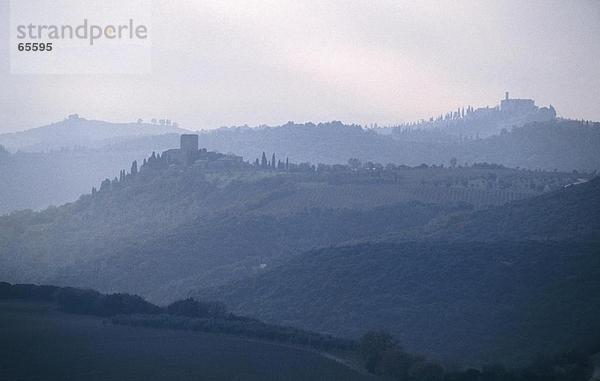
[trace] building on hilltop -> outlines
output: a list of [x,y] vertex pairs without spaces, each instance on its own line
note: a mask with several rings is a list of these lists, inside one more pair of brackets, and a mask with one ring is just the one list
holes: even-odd
[[500,109],[502,112],[509,113],[526,113],[535,112],[539,109],[535,104],[534,100],[530,99],[510,99],[508,90],[505,94],[505,99],[501,100]]
[[196,134],[182,134],[180,137],[180,150],[183,152],[187,152],[189,153],[198,151],[199,147],[198,140],[198,135]]
[[187,165],[192,164],[197,158],[199,153],[198,134],[182,134],[180,137],[180,148],[176,149],[170,149],[162,153],[164,157],[166,154],[167,162]]
[[232,154],[222,154],[217,152],[209,151],[205,148],[199,149],[199,136],[196,134],[182,134],[180,137],[180,148],[164,151],[162,155],[166,159],[169,164],[182,165],[195,165],[207,168],[223,168],[243,165],[243,158]]
[[432,142],[447,142],[453,138],[462,141],[483,138],[508,131],[515,127],[520,127],[528,123],[549,121],[556,118],[556,111],[552,105],[545,107],[538,107],[532,99],[518,99],[510,98],[508,91],[498,106],[474,108],[469,106],[465,109],[464,107],[428,120],[410,123],[405,123],[392,128],[392,137],[399,139]]
[[510,99],[508,90],[505,94],[505,99],[501,100],[500,109],[501,113],[503,113],[505,117],[518,119],[519,125],[528,122],[553,120],[556,116],[556,112],[552,105],[548,107],[538,107],[532,99]]

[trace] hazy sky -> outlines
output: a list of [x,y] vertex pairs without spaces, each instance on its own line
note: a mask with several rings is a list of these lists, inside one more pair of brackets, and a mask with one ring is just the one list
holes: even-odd
[[[344,122],[390,124],[430,117],[463,106],[496,105],[507,89],[515,97],[534,98],[539,105],[554,104],[560,116],[600,120],[600,0],[432,1],[399,1],[383,0],[347,1],[251,1],[199,1],[153,0],[152,41],[152,75],[13,75],[9,74],[8,49],[16,48],[8,44],[9,22],[0,22],[0,111],[2,115],[0,133],[30,128],[59,120],[74,112],[88,118],[122,121],[168,117],[191,129],[236,125],[280,124],[290,120],[298,122],[340,120]],[[8,1],[0,0],[0,18],[8,20]]]

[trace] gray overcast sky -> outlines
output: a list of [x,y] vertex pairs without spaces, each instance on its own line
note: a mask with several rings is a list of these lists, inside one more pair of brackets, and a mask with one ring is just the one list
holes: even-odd
[[[285,0],[195,1],[153,0],[152,48],[152,75],[10,75],[8,59],[8,22],[0,23],[0,110],[2,117],[0,133],[35,127],[59,120],[74,111],[87,118],[121,121],[168,117],[191,129],[236,125],[280,124],[290,120],[298,122],[340,120],[345,122],[389,124],[429,117],[463,106],[496,105],[506,89],[515,97],[534,98],[539,105],[554,104],[560,116],[600,120],[600,0],[416,1],[367,0],[363,1],[289,1]],[[0,0],[0,18],[8,21],[8,1]]]

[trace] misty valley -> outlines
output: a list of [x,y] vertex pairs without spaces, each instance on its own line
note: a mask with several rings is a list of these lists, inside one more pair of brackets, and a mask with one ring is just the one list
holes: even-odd
[[[227,335],[228,340],[257,340],[256,346],[281,345],[302,358],[327,355],[319,366],[334,379],[366,378],[376,375],[405,380],[466,379],[562,380],[565,373],[574,380],[591,373],[599,343],[600,287],[600,181],[589,167],[567,170],[512,167],[492,162],[464,162],[453,156],[445,162],[412,164],[367,160],[387,153],[369,148],[368,138],[384,141],[396,150],[403,141],[391,135],[339,124],[290,125],[256,130],[224,130],[208,133],[135,134],[144,128],[137,124],[119,126],[112,132],[132,137],[109,139],[126,148],[98,144],[95,148],[33,153],[3,151],[3,164],[41,175],[33,163],[64,155],[78,158],[87,169],[94,160],[100,172],[154,147],[155,152],[133,161],[71,202],[38,210],[17,210],[0,217],[0,249],[2,289],[2,320],[11,333],[6,340],[18,340],[19,321],[53,326],[52,335],[98,340],[77,331],[79,323],[99,331],[107,330],[106,346],[124,329],[173,331],[179,337]],[[490,141],[530,130],[551,136],[559,129],[564,150],[587,155],[577,139],[598,136],[600,125],[563,120],[525,123],[511,132],[475,140],[483,148]],[[252,157],[214,151],[201,146],[215,144],[219,134],[240,134],[235,144],[248,150],[256,146],[256,135],[276,152],[255,150]],[[35,131],[43,139],[45,130],[64,128],[102,130],[106,124],[71,116],[67,121]],[[318,161],[297,161],[277,152],[299,150],[289,145],[304,141]],[[290,372],[301,379],[312,378],[287,368],[273,373],[252,376],[260,379],[278,378]],[[333,145],[339,136],[368,145],[349,152],[351,145]],[[516,157],[524,157],[515,141],[511,146]],[[27,346],[21,346],[17,354],[33,356]],[[13,359],[10,372],[23,372]],[[336,163],[335,158],[345,154],[353,155]],[[200,368],[202,372],[218,372],[216,368]],[[164,123],[163,129],[178,128]],[[448,147],[463,147],[463,142]],[[597,160],[598,152],[589,152]]]
[[0,381],[600,381],[600,0],[319,0],[250,0],[136,1],[1,0],[0,107]]

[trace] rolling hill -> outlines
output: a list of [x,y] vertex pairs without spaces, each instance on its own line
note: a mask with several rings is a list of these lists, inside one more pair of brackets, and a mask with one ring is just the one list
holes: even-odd
[[231,380],[235,379],[252,380],[368,380],[373,378],[353,370],[316,352],[287,345],[228,335],[122,326],[107,324],[102,318],[87,316],[66,314],[45,303],[2,300],[0,304],[0,338],[3,344],[0,348],[0,379],[37,380],[62,380],[67,379],[106,380]]
[[336,245],[355,240],[373,240],[426,225],[435,218],[473,208],[482,208],[537,194],[573,181],[578,177],[572,174],[519,171],[499,167],[447,168],[431,167],[355,170],[324,167],[293,171],[263,169],[244,164],[236,168],[212,170],[199,166],[155,168],[148,164],[139,173],[122,175],[122,179],[104,182],[98,191],[80,198],[77,202],[39,212],[24,211],[0,218],[0,257],[3,263],[0,276],[9,281],[39,282],[96,288],[102,291],[126,291],[138,293],[155,301],[164,302],[186,295],[191,289],[215,286],[261,272],[295,255],[318,247]]
[[497,240],[511,241],[528,239],[535,240],[578,240],[582,241],[599,240],[600,233],[600,177],[596,177],[585,183],[569,186],[563,190],[552,192],[525,200],[517,200],[500,207],[494,207],[486,210],[476,211],[468,215],[454,216],[435,225],[426,233],[429,239],[444,240],[476,240],[480,241]]
[[589,334],[600,329],[596,318],[600,312],[600,253],[598,216],[599,178],[587,183],[573,186],[563,190],[493,208],[443,217],[415,230],[388,236],[380,243],[374,241],[311,251],[295,257],[270,271],[216,288],[199,290],[193,295],[221,299],[235,311],[268,320],[341,335],[357,335],[365,330],[379,327],[391,330],[409,350],[433,355],[445,361],[463,360],[476,364],[498,361],[519,363],[539,353],[580,345]]
[[0,218],[0,278],[15,282],[33,282],[94,288],[104,292],[124,291],[139,294],[154,302],[167,303],[192,293],[224,301],[237,311],[316,330],[354,335],[369,329],[392,329],[410,350],[435,355],[444,360],[459,359],[476,363],[489,360],[518,361],[540,349],[560,349],[574,346],[585,330],[596,329],[589,316],[597,316],[597,240],[590,243],[597,233],[598,179],[563,188],[579,179],[580,174],[516,170],[494,165],[449,168],[363,165],[359,167],[293,165],[285,170],[239,163],[224,167],[226,161],[179,167],[154,154],[138,171],[122,172],[119,179],[104,181],[98,189],[71,204],[39,212],[23,211]]
[[84,119],[74,114],[61,121],[44,126],[18,132],[0,134],[0,144],[12,151],[39,152],[45,152],[53,150],[68,149],[77,147],[98,148],[108,145],[115,140],[128,139],[135,137],[173,133],[179,134],[190,132],[170,123],[166,124],[136,123],[113,123],[104,121]]
[[[200,132],[200,146],[222,152],[233,152],[252,162],[265,151],[295,162],[304,162],[334,164],[345,163],[351,158],[357,158],[365,162],[394,163],[415,166],[425,163],[429,165],[448,164],[454,158],[459,165],[485,162],[530,169],[591,172],[600,169],[600,159],[597,148],[600,144],[600,124],[567,120],[551,120],[517,127],[483,139],[455,139],[446,134],[437,136],[427,129],[420,129],[397,136],[384,135],[355,125],[346,125],[339,122],[298,124],[292,123],[274,127],[232,127]],[[74,117],[54,124],[17,133],[0,135],[0,145],[4,145],[13,153],[9,155],[0,154],[0,171],[4,174],[0,189],[0,214],[24,208],[39,209],[72,201],[105,178],[110,177],[133,161],[146,157],[153,151],[163,151],[177,146],[179,134],[189,131],[170,125],[139,123],[111,123]]]
[[[233,152],[251,160],[260,156],[262,151],[275,152],[277,156],[288,157],[293,161],[331,164],[346,163],[349,158],[357,158],[363,161],[402,164],[414,166],[424,163],[431,165],[448,164],[453,157],[461,164],[483,162],[502,164],[509,167],[566,171],[588,171],[600,170],[600,156],[596,149],[600,144],[600,123],[561,119],[554,119],[549,121],[529,123],[519,127],[511,125],[501,133],[482,138],[475,137],[475,132],[465,133],[462,140],[443,133],[443,129],[415,129],[399,135],[386,135],[355,125],[349,125],[339,122],[317,123],[289,123],[280,126],[266,127],[230,127],[200,132],[200,146],[222,152]],[[168,135],[135,138],[123,143],[115,142],[115,147],[144,147],[148,153],[160,147],[167,147],[172,138]]]

